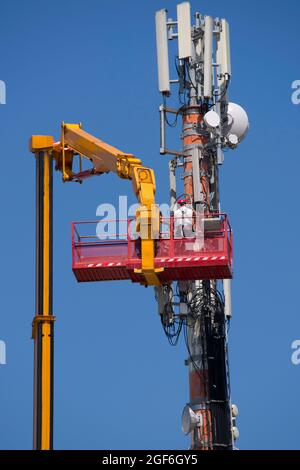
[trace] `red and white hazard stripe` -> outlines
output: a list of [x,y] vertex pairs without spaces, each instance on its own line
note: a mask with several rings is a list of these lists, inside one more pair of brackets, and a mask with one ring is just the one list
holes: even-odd
[[[181,263],[185,262],[190,263],[194,262],[201,263],[199,262],[226,261],[226,256],[208,256],[186,257],[182,257],[166,258],[156,259],[157,263]],[[126,266],[126,263],[107,262],[105,263],[90,263],[85,265],[84,267],[91,268],[110,268],[117,267]]]

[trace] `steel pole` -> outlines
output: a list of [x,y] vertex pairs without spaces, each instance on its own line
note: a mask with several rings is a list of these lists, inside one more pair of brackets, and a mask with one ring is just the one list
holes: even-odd
[[[196,321],[187,318],[188,332],[188,347],[190,355],[189,364],[189,374],[190,406],[197,415],[201,415],[202,426],[194,430],[192,434],[192,449],[199,450],[210,450],[212,442],[212,422],[211,413],[208,405],[209,401],[209,377],[207,357],[206,335],[200,313]],[[205,189],[202,184],[200,173],[201,146],[205,142],[200,132],[201,125],[203,118],[199,105],[191,104],[183,110],[183,147],[185,156],[184,175],[184,191],[195,203],[199,204],[200,210],[204,211],[204,203],[206,198]],[[201,296],[202,281],[196,281],[192,285],[188,294],[189,301],[196,295]],[[193,97],[190,102],[194,102]]]
[[53,446],[53,361],[54,339],[54,324],[55,318],[53,314],[52,304],[53,290],[52,269],[53,261],[52,248],[53,244],[52,239],[53,216],[52,212],[53,202],[52,188],[53,182],[53,163],[50,149],[51,137],[34,136],[31,142],[31,150],[35,153],[36,163],[36,290],[35,315],[32,325],[32,337],[34,341],[34,401],[33,405],[34,423],[33,446],[34,450],[51,450]]

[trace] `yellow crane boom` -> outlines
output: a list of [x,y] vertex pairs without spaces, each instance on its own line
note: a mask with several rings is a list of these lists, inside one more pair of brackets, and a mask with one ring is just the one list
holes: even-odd
[[[155,178],[153,170],[142,165],[142,161],[131,154],[125,153],[86,132],[81,128],[81,124],[68,124],[62,123],[61,141],[53,143],[52,153],[56,163],[56,169],[62,172],[63,181],[81,181],[89,176],[112,172],[116,173],[120,178],[132,180],[133,189],[139,203],[139,207],[136,214],[137,230],[141,239],[141,270],[137,271],[143,274],[145,280],[144,285],[161,285],[157,275],[162,269],[155,269],[154,243],[159,233],[159,211],[155,203]],[[73,160],[75,155],[88,158],[92,164],[92,169],[73,173]],[[31,151],[36,152],[39,136],[32,136]]]

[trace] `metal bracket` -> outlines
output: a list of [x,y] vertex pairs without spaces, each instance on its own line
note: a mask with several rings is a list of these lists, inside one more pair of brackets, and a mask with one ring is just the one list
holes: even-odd
[[175,110],[177,109],[168,108],[163,105],[162,104],[159,108],[160,118],[160,154],[163,155],[169,154],[170,155],[179,156],[183,156],[185,155],[181,152],[177,151],[168,149],[166,146],[166,133],[165,120],[165,116],[167,112],[173,114],[179,115],[181,113],[180,109]]
[[190,358],[185,360],[184,362],[185,366],[188,366],[194,361],[194,362],[199,361],[203,358],[202,357],[201,355],[195,355],[197,356],[193,356],[193,361]]
[[180,176],[181,179],[185,179],[183,178],[193,176],[193,171],[190,171],[186,172],[181,175]]
[[32,339],[35,339],[36,337],[37,328],[39,323],[48,323],[55,322],[56,320],[56,316],[52,315],[36,315],[33,320],[32,323]]

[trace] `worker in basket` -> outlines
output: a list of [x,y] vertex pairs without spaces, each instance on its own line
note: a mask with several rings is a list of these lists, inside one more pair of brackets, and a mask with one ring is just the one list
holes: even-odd
[[189,196],[184,196],[179,198],[175,204],[174,209],[174,239],[184,240],[183,239],[189,240],[195,237],[194,227],[195,223],[195,212],[191,200]]

